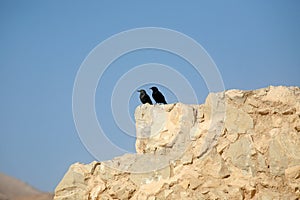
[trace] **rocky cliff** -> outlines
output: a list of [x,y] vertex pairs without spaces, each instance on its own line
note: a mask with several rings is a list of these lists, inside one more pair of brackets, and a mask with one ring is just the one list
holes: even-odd
[[137,154],[129,154],[104,162],[94,162],[86,165],[78,163],[73,164],[57,187],[55,193],[55,200],[78,199],[98,200],[103,199],[135,199],[139,200],[172,199],[300,199],[300,88],[296,87],[271,87],[252,91],[230,90],[222,93],[210,94],[203,105],[185,105],[180,103],[165,105],[142,105],[137,108],[135,113],[137,138],[136,145]]

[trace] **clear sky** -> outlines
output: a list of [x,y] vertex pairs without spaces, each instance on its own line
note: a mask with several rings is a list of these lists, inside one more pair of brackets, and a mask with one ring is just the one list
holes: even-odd
[[[178,31],[192,38],[202,45],[215,62],[222,77],[226,89],[243,89],[250,90],[275,85],[300,86],[300,2],[296,0],[242,1],[178,1],[75,1],[71,0],[31,1],[1,0],[0,5],[0,90],[1,94],[0,105],[0,171],[20,179],[44,191],[53,191],[70,165],[76,162],[89,163],[95,159],[82,144],[75,127],[72,112],[72,95],[75,78],[81,64],[89,53],[101,42],[113,35],[129,29],[145,27],[162,27]],[[194,76],[194,72],[185,61],[163,51],[145,50],[130,53],[115,61],[102,78],[104,86],[97,88],[95,104],[98,118],[109,138],[119,146],[129,152],[134,152],[134,137],[124,137],[112,118],[110,103],[113,88],[122,75],[134,67],[146,63],[162,63],[175,68],[190,81],[198,96],[198,103],[202,103],[209,91],[201,77]],[[132,118],[135,107],[140,104],[137,92],[131,91],[128,109]],[[176,94],[167,87],[162,87],[158,84],[169,102],[177,102]],[[109,159],[113,156],[108,149],[102,153]],[[149,91],[150,84],[141,86]]]

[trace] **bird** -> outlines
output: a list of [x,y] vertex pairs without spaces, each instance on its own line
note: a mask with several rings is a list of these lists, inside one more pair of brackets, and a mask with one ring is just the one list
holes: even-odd
[[164,96],[162,94],[158,89],[157,87],[152,87],[150,88],[152,91],[152,95],[153,99],[157,102],[155,103],[160,103],[167,104],[167,103]]
[[140,97],[139,95],[140,99],[140,101],[144,104],[148,103],[148,104],[152,105],[152,102],[149,96],[146,92],[146,91],[142,89],[140,90],[136,91],[140,93]]

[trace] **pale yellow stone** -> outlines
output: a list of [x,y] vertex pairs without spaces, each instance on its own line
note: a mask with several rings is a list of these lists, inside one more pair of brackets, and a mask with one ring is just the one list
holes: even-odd
[[[291,179],[296,179],[300,179],[300,170],[300,165],[296,165],[298,166],[293,166],[286,169],[285,170],[285,174],[286,178]],[[299,184],[300,182],[300,180],[299,180]]]
[[226,96],[235,102],[240,103],[244,103],[245,99],[245,92],[240,90],[228,90],[230,91],[226,91]]
[[173,191],[174,190],[167,189],[165,190],[164,191],[164,197],[167,198]]
[[269,148],[269,155],[270,171],[272,175],[280,176],[284,175],[284,171],[287,167],[288,165],[288,161],[287,156],[284,150],[277,140],[276,139],[272,139],[274,140],[271,140]]
[[230,143],[228,139],[223,137],[221,137],[220,139],[219,137],[218,143],[216,147],[218,153],[221,153],[229,144]]
[[[246,104],[247,102],[246,106],[247,104],[251,106],[252,106],[252,108],[255,107],[253,108],[258,108],[260,104],[261,103],[257,100],[253,98],[247,98]],[[247,107],[249,111],[250,111],[250,108],[248,107]]]
[[[275,102],[281,102],[284,104],[290,105],[295,103],[295,95],[294,90],[295,88],[280,86],[275,87],[270,85],[269,90],[263,98],[262,96],[262,100],[264,101]],[[298,89],[299,91],[299,88]]]
[[250,115],[243,111],[242,110],[230,105],[227,105],[226,107],[226,111],[225,126],[229,134],[244,133],[248,132],[246,131],[253,128],[253,120]]
[[137,138],[136,143],[136,150],[139,154],[126,154],[109,161],[101,162],[94,162],[86,165],[78,163],[71,166],[55,190],[55,200],[72,200],[85,199],[96,200],[129,199],[133,200],[162,199],[252,199],[296,199],[300,197],[300,138],[299,133],[300,119],[300,87],[271,87],[250,91],[232,90],[219,93],[210,93],[203,105],[187,105],[180,103],[165,105],[142,105],[137,107],[135,113]]
[[78,163],[72,164],[68,171],[64,176],[60,183],[58,185],[55,190],[55,197],[54,199],[58,200],[63,199],[67,199],[71,200],[80,199],[84,197],[86,195],[87,191],[87,184],[85,181],[85,173],[87,172],[85,166]]
[[103,185],[97,185],[93,187],[89,195],[89,198],[92,200],[98,200],[96,199],[100,196],[101,192],[103,192],[105,188],[105,185],[103,188]]
[[170,176],[170,167],[168,166],[163,168],[162,168],[158,170],[149,172],[147,173],[131,173],[129,176],[130,180],[134,182],[137,185],[146,184],[157,181],[163,179],[168,179]]
[[183,187],[182,188],[186,190],[188,187],[190,183],[189,184],[189,180],[186,179],[181,181],[180,180],[179,185]]
[[239,135],[237,133],[233,133],[231,134],[227,134],[226,138],[232,143],[236,141],[238,139]]
[[251,156],[251,150],[252,146],[251,141],[248,136],[242,136],[235,142],[230,145],[228,149],[224,155],[229,158],[234,165],[239,168],[246,171],[249,171],[251,163],[250,154]]

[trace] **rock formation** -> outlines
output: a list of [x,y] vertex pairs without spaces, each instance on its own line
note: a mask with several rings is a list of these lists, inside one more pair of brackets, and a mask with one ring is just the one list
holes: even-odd
[[251,91],[230,90],[222,93],[209,94],[204,105],[185,105],[181,103],[165,105],[140,105],[135,111],[137,137],[136,146],[137,154],[129,154],[104,162],[93,162],[87,165],[78,163],[73,164],[57,187],[55,193],[54,200],[85,199],[89,200],[112,199],[154,200],[160,199],[300,199],[300,87],[275,87],[271,86],[267,88]]

